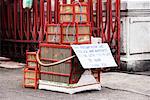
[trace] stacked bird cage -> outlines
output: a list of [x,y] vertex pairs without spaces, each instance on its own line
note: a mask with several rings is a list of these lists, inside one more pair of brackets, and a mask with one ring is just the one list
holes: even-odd
[[60,44],[61,42],[61,28],[60,24],[49,24],[47,25],[47,29],[46,33],[47,31],[46,38],[46,42],[49,43],[53,43]]
[[75,5],[71,4],[61,4],[59,10],[60,8],[59,15],[59,22],[61,23],[65,23],[63,22],[67,23],[74,22],[74,7],[73,6]]
[[84,71],[77,57],[74,56],[75,54],[72,49],[70,44],[90,44],[91,42],[91,26],[89,21],[88,12],[88,7],[86,3],[73,2],[72,4],[60,4],[59,13],[59,23],[55,24],[47,24],[46,37],[46,43],[40,43],[39,46],[38,56],[38,60],[41,66],[40,67],[40,76],[41,80],[45,80],[47,81],[64,83],[71,84],[77,83],[80,78],[80,77]]
[[89,23],[90,21],[88,17],[88,4],[86,3],[74,2],[71,4],[60,4],[60,8],[58,9],[60,9],[59,14],[59,22],[62,23],[71,23],[69,22],[76,23],[74,22],[81,23]]
[[37,89],[38,86],[39,74],[38,64],[36,58],[36,52],[32,52],[26,51],[26,67],[24,69],[24,82],[23,86],[26,87],[32,87],[36,89]]
[[90,24],[87,23],[87,24],[70,23],[68,24],[64,23],[63,25],[62,23],[62,44],[90,44],[91,42],[91,28]]
[[[66,83],[71,84],[78,82],[79,79],[84,70],[83,69],[78,60],[76,57],[73,58],[63,63],[57,64],[51,65],[53,66],[47,66],[49,67],[42,66],[40,67],[41,79],[44,80],[58,82]],[[46,63],[52,63],[62,61],[60,60],[65,59],[72,56],[73,55],[74,55],[72,48],[68,45],[62,45],[52,44],[42,43],[39,45],[40,51],[40,58],[41,62]]]

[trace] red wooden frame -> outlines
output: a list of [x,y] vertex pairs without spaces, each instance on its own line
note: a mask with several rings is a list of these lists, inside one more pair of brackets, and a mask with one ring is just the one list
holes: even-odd
[[[75,34],[73,35],[72,33],[68,33],[68,36],[74,36],[75,40],[72,42],[68,41],[64,41],[64,36],[66,36],[66,32],[63,32],[64,27],[66,27],[67,28],[69,24],[64,23],[63,25],[62,23],[62,39],[61,37],[62,41],[62,44],[90,44],[91,42],[91,34],[92,36],[91,25],[89,24],[84,24],[70,23],[71,28],[72,27],[75,27]],[[84,26],[89,27],[90,33],[80,33],[78,32],[80,25],[81,27]],[[78,41],[80,35],[81,36],[85,36],[88,35],[89,37],[89,41]]]
[[[39,78],[36,78],[39,76],[37,76],[39,72],[34,70],[28,69],[30,68],[25,68],[24,71],[24,81],[23,86],[26,87],[34,87],[32,88],[37,89],[38,88],[38,84]],[[30,78],[26,76],[26,73],[30,72],[31,72],[35,74],[35,78]],[[30,80],[34,81],[34,85],[28,84],[26,84],[27,79],[28,80]]]
[[[72,3],[74,4],[60,4],[59,7],[59,13],[58,11],[59,15],[58,14],[59,23],[75,23],[75,22],[78,23],[90,23],[90,18],[88,12],[89,14],[89,10],[88,3],[81,3],[81,6],[85,6],[86,8],[86,12],[85,13],[79,12],[75,12],[75,7],[80,5],[78,4]],[[72,20],[68,22],[62,21],[64,22],[61,22],[61,15],[72,15]],[[72,9],[73,11],[68,13],[66,12],[60,12],[60,8],[61,6],[64,7],[68,6],[72,7]],[[77,22],[76,19],[77,14],[78,15],[82,15],[80,16],[85,15],[87,17],[87,21],[83,21],[79,22],[81,21]]]
[[[26,67],[24,69],[24,77],[23,86],[26,87],[34,87],[36,90],[38,87],[39,73],[38,62],[37,64],[36,56],[36,52],[29,52],[27,49],[26,54]],[[32,78],[27,77],[26,74],[27,73],[28,73],[31,72],[36,76]],[[30,80],[34,81],[34,85],[28,84],[26,84],[27,79],[28,80]],[[31,62],[35,63],[35,66],[31,66],[30,67],[29,62]],[[28,56],[33,56],[36,58],[34,59],[28,59]]]
[[[61,44],[61,24],[47,24],[46,28],[47,26],[46,33],[46,42],[48,43],[52,43]],[[55,27],[59,27],[59,31],[58,29],[59,33],[53,32],[48,32],[48,27],[52,27],[51,26]],[[49,37],[47,36],[55,36],[53,35],[57,36],[56,35],[58,36],[60,40],[58,41],[49,41]]]
[[[40,71],[40,74],[47,74],[51,75],[60,76],[69,77],[68,83],[71,84],[77,83],[79,79],[79,78],[76,77],[73,81],[72,76],[75,74],[80,74],[81,75],[82,74],[84,70],[83,69],[79,71],[78,69],[77,71],[77,67],[79,67],[79,66],[76,62],[74,66],[72,63],[70,59],[69,61],[63,62],[66,63],[70,64],[70,68],[71,66],[70,70],[70,74],[59,73],[51,71],[47,72],[48,71]],[[54,44],[40,43],[39,45],[40,51],[41,53],[41,48],[43,47],[58,48],[63,49],[61,48],[66,49],[70,49],[70,55],[71,53],[70,57],[73,53],[73,51],[71,47],[72,46],[66,45],[60,45]],[[39,58],[42,60],[54,62],[60,61],[56,59],[55,59]],[[77,59],[76,57],[75,59]]]

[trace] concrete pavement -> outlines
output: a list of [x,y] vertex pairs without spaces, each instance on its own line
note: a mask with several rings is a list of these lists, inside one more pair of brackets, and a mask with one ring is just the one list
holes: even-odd
[[102,76],[102,85],[103,87],[107,87],[113,89],[128,91],[133,92],[139,94],[141,94],[146,95],[150,97],[150,76],[142,75],[128,74],[124,73],[110,72],[108,73],[103,73]]
[[42,90],[36,90],[28,88],[24,88],[22,87],[23,77],[23,68],[21,67],[12,68],[11,66],[17,66],[14,64],[19,64],[17,63],[12,63],[15,65],[9,64],[11,65],[3,66],[3,68],[0,68],[0,100],[150,100],[150,76],[146,76],[148,73],[145,75],[139,75],[123,73],[115,72],[102,73],[101,78],[102,90],[100,91],[91,91],[83,92],[71,95],[69,94],[55,92]]
[[12,68],[13,69],[18,68],[22,68],[26,65],[23,63],[19,63],[11,60],[11,59],[3,57],[0,57],[0,67],[5,68]]
[[[83,92],[71,95],[69,94],[55,92],[42,90],[36,90],[28,88],[24,88],[22,87],[23,73],[23,69],[12,69],[0,68],[0,100],[150,100],[148,83],[143,82],[145,81],[140,82],[135,79],[140,78],[147,80],[148,78],[149,80],[149,76],[140,76],[128,74],[120,73],[103,73],[102,76],[102,90],[100,91],[91,91]],[[133,85],[129,82],[131,81],[136,84]],[[137,78],[133,77],[136,76]],[[120,76],[119,78],[117,77]],[[137,91],[132,91],[135,90]],[[113,82],[112,80],[113,78]]]

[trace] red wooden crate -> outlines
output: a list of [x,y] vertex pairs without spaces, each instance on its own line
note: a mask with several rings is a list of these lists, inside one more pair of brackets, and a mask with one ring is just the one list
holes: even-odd
[[46,38],[46,42],[49,43],[61,43],[61,28],[60,24],[47,24]]
[[88,14],[88,4],[86,3],[81,3],[79,4],[74,4],[74,14],[75,18],[74,16],[75,20],[74,18],[75,22],[80,23],[89,23],[90,22]]
[[[60,64],[48,67],[40,66],[41,80],[45,80],[57,82],[68,83],[70,84],[77,83],[83,71],[84,71],[79,62],[77,58],[76,57],[72,59]],[[62,45],[50,44],[41,43],[39,46],[40,50],[40,60],[44,63],[51,63],[56,62],[71,56],[74,54],[72,49],[71,46],[66,45]]]
[[39,73],[38,64],[36,58],[36,52],[32,52],[26,51],[26,65],[24,69],[24,81],[23,86],[26,87],[35,87],[33,88],[37,89],[39,77]]
[[23,86],[26,87],[32,87],[36,89],[37,89],[38,85],[39,75],[39,71],[28,68],[25,68],[24,71],[24,82]]
[[60,7],[59,10],[59,17],[58,15],[59,18],[59,22],[62,23],[67,23],[74,22],[74,5],[72,4],[60,4],[59,7]]
[[91,25],[89,24],[77,24],[77,44],[91,44],[91,35],[92,37]]
[[74,22],[81,23],[88,23],[90,22],[88,14],[88,9],[89,11],[88,5],[87,3],[83,3],[77,4],[78,3],[74,3],[72,4],[60,4],[59,7],[60,7],[59,10],[59,17],[58,15],[59,19],[59,22],[62,23],[71,23],[69,22],[74,23]]
[[38,65],[36,58],[36,52],[32,52],[26,51],[26,67],[30,68],[31,69],[36,69],[39,70],[37,69]]
[[77,24],[75,23],[71,23],[67,24],[62,24],[62,44],[75,44],[77,41],[77,33],[76,35],[77,31],[76,33],[77,29]]
[[62,24],[62,44],[90,44],[91,42],[91,28],[90,24],[79,24],[73,23],[75,24],[71,23],[69,24]]

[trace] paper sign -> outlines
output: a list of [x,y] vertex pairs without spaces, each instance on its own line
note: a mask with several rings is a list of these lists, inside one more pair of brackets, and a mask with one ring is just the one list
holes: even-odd
[[92,44],[76,45],[71,45],[74,51],[80,62],[83,67],[83,68],[87,69],[92,68],[98,68],[113,67],[117,66],[117,65],[112,55],[109,47],[107,43],[101,43],[99,44]]

